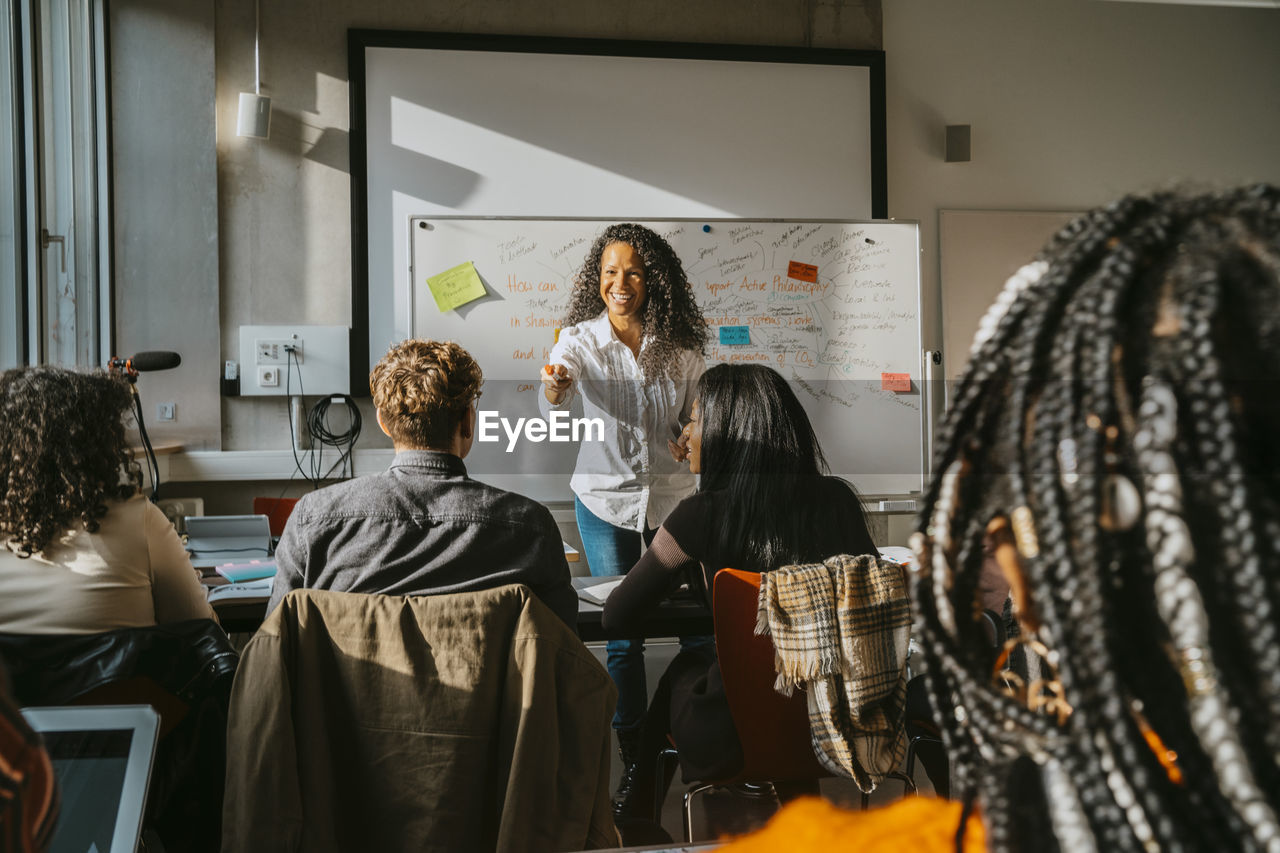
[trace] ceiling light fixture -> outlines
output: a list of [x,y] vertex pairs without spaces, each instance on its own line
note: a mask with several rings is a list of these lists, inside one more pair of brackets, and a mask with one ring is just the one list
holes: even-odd
[[240,92],[239,97],[237,124],[237,136],[244,136],[268,139],[271,114],[271,99],[261,95],[259,46],[260,36],[260,19],[259,0],[255,0],[255,27],[254,50],[255,78],[254,92]]

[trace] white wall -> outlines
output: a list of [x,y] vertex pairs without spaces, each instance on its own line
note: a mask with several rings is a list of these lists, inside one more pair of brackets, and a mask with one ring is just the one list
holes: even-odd
[[[1072,0],[890,0],[884,4],[884,47],[887,58],[889,215],[921,221],[925,294],[938,287],[937,211],[944,208],[1070,210],[1094,207],[1127,192],[1191,181],[1220,185],[1257,180],[1280,181],[1280,11]],[[944,163],[944,125],[972,125],[972,162]],[[938,319],[926,325],[936,343],[941,341]]]

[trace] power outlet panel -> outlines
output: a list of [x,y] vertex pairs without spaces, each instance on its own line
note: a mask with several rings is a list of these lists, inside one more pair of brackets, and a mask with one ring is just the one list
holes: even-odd
[[255,365],[287,365],[291,363],[301,364],[303,360],[303,341],[300,337],[286,339],[260,339],[255,341]]
[[265,396],[345,394],[350,392],[349,328],[343,326],[285,325],[240,326],[240,363],[244,366],[240,383],[240,396]]
[[171,522],[180,534],[185,534],[185,519],[189,516],[199,516],[204,514],[204,502],[202,498],[192,497],[190,498],[170,498],[158,500],[157,505]]

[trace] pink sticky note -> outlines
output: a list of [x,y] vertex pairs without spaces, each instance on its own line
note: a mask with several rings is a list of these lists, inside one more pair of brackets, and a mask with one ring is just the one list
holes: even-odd
[[909,373],[892,373],[882,372],[881,377],[881,386],[882,390],[897,392],[909,392],[911,389],[911,378]]

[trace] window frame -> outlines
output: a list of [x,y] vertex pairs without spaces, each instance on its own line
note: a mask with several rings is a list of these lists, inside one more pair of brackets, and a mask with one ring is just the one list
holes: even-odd
[[[46,271],[56,276],[64,252],[70,273],[74,304],[74,366],[101,366],[110,358],[114,341],[114,293],[108,14],[104,0],[5,0],[0,25],[11,49],[9,69],[13,105],[8,115],[0,115],[12,128],[14,156],[13,187],[8,200],[14,211],[13,279],[0,288],[6,310],[0,314],[6,344],[0,351],[0,367],[37,364],[58,360],[50,342],[58,314],[48,303],[54,296]],[[55,190],[72,209],[62,217],[63,245],[44,240],[50,225],[44,199]],[[61,99],[57,109],[64,112],[57,124],[44,112],[53,99]],[[89,306],[84,305],[85,288],[92,292]],[[66,32],[53,30],[60,17]]]

